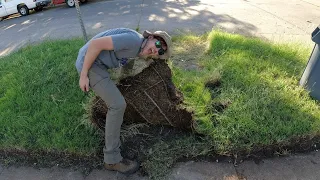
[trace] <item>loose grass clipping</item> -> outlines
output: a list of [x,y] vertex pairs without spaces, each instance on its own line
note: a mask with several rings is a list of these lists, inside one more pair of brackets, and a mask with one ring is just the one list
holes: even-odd
[[[125,98],[127,105],[124,117],[124,121],[131,123],[138,122],[146,122],[152,124],[156,124],[167,125],[187,130],[192,130],[192,121],[193,113],[188,111],[181,106],[183,102],[183,95],[175,86],[172,81],[172,75],[171,70],[166,62],[158,60],[153,63],[138,74],[134,76],[130,76],[120,80],[117,86],[122,94]],[[104,129],[106,114],[108,110],[107,106],[100,97],[96,96],[92,103],[91,116],[91,120],[94,125],[101,129]]]

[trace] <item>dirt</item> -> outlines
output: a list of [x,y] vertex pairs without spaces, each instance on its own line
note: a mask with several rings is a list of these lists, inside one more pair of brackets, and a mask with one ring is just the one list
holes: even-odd
[[150,150],[152,149],[155,144],[161,141],[166,142],[177,139],[185,135],[191,135],[191,133],[185,130],[183,130],[169,126],[150,125],[139,129],[140,130],[141,134],[125,139],[122,143],[122,148],[121,146],[122,154],[123,156],[130,159],[136,159],[140,162],[142,163],[142,167],[139,172],[143,175],[148,175],[148,173],[145,166],[144,166],[146,161],[148,160],[147,158]]
[[[95,155],[91,155],[85,156],[77,154],[63,153],[54,151],[50,152],[41,151],[33,150],[26,151],[18,150],[0,150],[0,163],[6,166],[30,166],[36,168],[50,168],[56,166],[63,168],[72,168],[73,170],[77,170],[81,172],[85,175],[87,175],[94,169],[103,169],[103,154],[102,149],[105,142],[101,141],[99,152]],[[150,149],[156,143],[160,141],[166,142],[171,140],[176,139],[184,135],[191,135],[190,132],[169,126],[151,125],[139,127],[139,134],[129,137],[122,141],[121,152],[123,157],[131,159],[136,159],[143,164],[147,159],[147,155]],[[148,175],[143,165],[138,172],[142,176]]]
[[270,145],[267,146],[259,145],[254,146],[252,152],[248,153],[250,152],[242,151],[235,152],[233,153],[237,155],[237,162],[247,159],[250,159],[255,161],[255,163],[259,164],[263,159],[268,158],[280,156],[285,156],[292,155],[298,153],[305,153],[313,151],[317,151],[320,147],[320,134],[314,136],[297,137],[293,137],[286,141],[281,143],[277,143]]
[[218,89],[221,85],[221,84],[220,80],[216,79],[208,81],[205,83],[205,87],[212,90]]
[[[168,125],[182,129],[192,130],[193,112],[188,111],[182,106],[183,100],[183,95],[174,85],[172,81],[172,75],[171,70],[165,61],[160,61],[156,61],[137,75],[125,78],[120,81],[117,86],[127,102],[127,107],[125,112],[124,119],[127,122],[146,122],[152,124]],[[100,97],[95,97],[93,104],[91,118],[92,122],[97,125],[100,129],[104,129],[105,119],[105,115],[107,112],[107,106]]]
[[[205,84],[205,88],[209,89],[211,94],[211,99],[213,99],[217,97],[221,92],[221,83],[220,79],[214,79],[207,81]],[[217,102],[213,102],[211,106],[211,110],[214,112],[221,113],[227,108],[229,108],[227,107],[233,103],[229,100],[221,100]]]
[[57,166],[63,168],[71,168],[74,170],[80,170],[83,174],[88,175],[92,169],[98,169],[102,168],[102,164],[101,159],[103,159],[102,155],[94,156],[96,155],[86,156],[76,154],[64,153],[54,151],[48,152],[40,150],[21,150],[14,149],[10,150],[0,150],[0,163],[5,166],[9,167],[10,166],[30,166],[36,168],[49,168]]

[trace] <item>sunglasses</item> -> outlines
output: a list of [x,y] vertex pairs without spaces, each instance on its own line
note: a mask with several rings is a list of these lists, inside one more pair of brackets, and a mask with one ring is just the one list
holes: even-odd
[[162,47],[162,45],[160,41],[156,41],[155,44],[156,48],[160,48],[158,52],[159,55],[163,55],[165,52],[165,51]]

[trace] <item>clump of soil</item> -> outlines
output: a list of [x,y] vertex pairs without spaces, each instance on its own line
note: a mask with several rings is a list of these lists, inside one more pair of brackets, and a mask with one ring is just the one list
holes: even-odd
[[211,80],[205,83],[205,87],[210,89],[213,90],[214,90],[220,87],[221,85],[221,83],[219,79],[213,79],[215,80]]
[[[181,92],[177,90],[172,81],[172,75],[171,70],[165,61],[161,60],[154,62],[140,73],[134,76],[127,77],[119,81],[117,86],[125,98],[127,105],[124,117],[125,122],[146,122],[152,124],[156,124],[167,125],[187,130],[192,130],[193,112],[190,112],[181,106],[183,102],[183,96]],[[100,97],[96,97],[94,100],[91,113],[91,121],[101,129],[104,129],[105,122],[105,118],[107,111],[107,106]]]
[[212,105],[213,110],[220,113],[224,111],[231,103],[231,101],[227,100],[223,101],[222,101],[214,103]]
[[[211,98],[214,99],[221,93],[221,83],[220,79],[213,79],[211,80],[210,80],[205,83],[205,87],[209,89],[211,93]],[[227,107],[233,103],[229,100],[221,100],[218,102],[214,102],[212,105],[212,109],[213,111],[221,113],[222,112],[227,108],[229,108]]]

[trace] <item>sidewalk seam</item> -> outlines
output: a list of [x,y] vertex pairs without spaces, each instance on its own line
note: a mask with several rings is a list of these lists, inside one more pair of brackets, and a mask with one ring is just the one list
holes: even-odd
[[244,175],[240,173],[237,169],[237,166],[233,165],[235,166],[233,166],[237,176],[237,180],[243,180],[243,178],[241,178],[245,176]]
[[[2,170],[0,172],[0,176],[2,174],[4,170],[5,170],[3,166],[2,165]],[[1,164],[0,163],[0,165],[1,165]]]
[[320,6],[317,5],[304,0],[300,0],[302,1],[309,4],[317,7],[320,8]]

